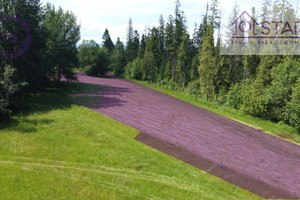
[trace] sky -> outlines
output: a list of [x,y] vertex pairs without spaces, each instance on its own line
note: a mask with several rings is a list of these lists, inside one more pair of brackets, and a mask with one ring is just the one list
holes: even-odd
[[[170,14],[174,16],[175,4],[175,0],[108,0],[104,1],[86,0],[40,0],[45,5],[48,1],[56,7],[62,7],[64,11],[68,10],[73,12],[77,17],[78,22],[81,26],[81,39],[79,43],[83,40],[94,40],[98,43],[102,43],[102,36],[106,28],[108,29],[111,37],[114,43],[119,36],[122,42],[126,42],[126,36],[129,18],[131,18],[133,22],[133,28],[141,34],[145,32],[146,27],[151,27],[159,24],[159,16],[162,14],[166,22]],[[192,35],[195,23],[200,24],[206,9],[207,0],[181,0],[181,10],[183,10],[187,21],[188,31]],[[239,6],[240,11],[249,11],[254,6],[260,11],[262,0],[253,0],[249,1],[245,0],[220,0],[220,7],[222,14],[222,21],[223,25],[228,24],[228,18],[236,1]],[[299,0],[288,0],[296,8]]]

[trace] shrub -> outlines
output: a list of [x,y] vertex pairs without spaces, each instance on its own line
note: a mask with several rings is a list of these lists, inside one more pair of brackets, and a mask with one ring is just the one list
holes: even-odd
[[125,73],[126,77],[134,79],[141,80],[142,78],[142,60],[140,58],[136,58],[134,61],[127,64],[125,69]]
[[21,89],[27,85],[27,83],[23,82],[17,81],[16,74],[16,69],[10,66],[6,66],[4,69],[4,73],[0,75],[1,80],[0,83],[0,121],[4,121],[9,119],[11,112],[11,107],[13,107],[16,103],[21,94],[20,93]]
[[241,84],[238,83],[234,85],[229,89],[229,91],[227,95],[227,100],[226,105],[227,105],[232,108],[239,109],[243,103],[242,91],[242,87]]
[[96,67],[95,67],[91,65],[88,65],[84,67],[84,72],[89,76],[96,76],[97,75],[97,71]]
[[191,81],[188,85],[188,87],[187,91],[189,95],[192,95],[199,96],[200,98],[201,94],[201,86],[199,81],[197,80],[196,80],[192,82]]
[[107,72],[109,63],[109,59],[108,50],[105,48],[99,48],[98,50],[94,52],[90,55],[90,59],[88,63],[91,63],[88,65],[84,66],[84,72],[88,75],[92,76],[103,75]]
[[273,68],[271,73],[272,81],[270,86],[264,90],[264,94],[267,105],[268,115],[270,115],[272,119],[277,121],[284,120],[284,108],[289,101],[291,100],[291,96],[293,92],[294,85],[296,84],[297,80],[300,76],[300,62],[288,57],[284,59],[284,62]]
[[300,79],[299,77],[297,83],[293,89],[293,92],[291,97],[291,101],[289,102],[284,110],[285,110],[285,118],[288,123],[300,131]]

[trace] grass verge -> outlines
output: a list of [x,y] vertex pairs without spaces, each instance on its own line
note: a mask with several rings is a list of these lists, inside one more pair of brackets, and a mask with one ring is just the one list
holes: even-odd
[[291,142],[295,144],[300,145],[300,135],[295,128],[288,126],[289,125],[280,124],[250,116],[243,113],[237,110],[229,108],[223,105],[218,104],[213,102],[209,102],[203,99],[190,95],[185,91],[176,91],[167,89],[154,83],[144,82],[143,81],[131,80],[140,84],[151,88],[169,95],[184,101],[200,107],[215,113],[229,118],[234,120],[252,127],[263,131]]
[[138,142],[133,139],[139,132],[136,130],[81,106],[82,103],[87,103],[99,102],[99,96],[95,99],[92,94],[90,98],[79,95],[86,93],[95,94],[104,89],[96,85],[77,83],[71,83],[60,89],[50,89],[45,92],[32,95],[30,101],[24,107],[24,112],[14,116],[10,123],[0,124],[0,199],[125,199],[185,199],[189,200],[196,199],[261,199],[260,197],[167,155]]

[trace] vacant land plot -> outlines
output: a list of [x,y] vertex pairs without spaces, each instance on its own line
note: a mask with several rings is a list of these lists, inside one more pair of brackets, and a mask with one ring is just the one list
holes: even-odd
[[[34,94],[23,107],[23,112],[14,117],[10,123],[0,124],[0,199],[26,199],[30,200],[37,199],[107,199],[111,200],[116,199],[176,199],[180,200],[219,199],[245,199],[262,199],[249,192],[198,169],[134,140],[139,131],[78,105],[83,104],[91,105],[102,100],[97,94],[103,92],[105,88],[92,84],[72,83],[61,89],[50,89],[46,92]],[[83,94],[89,93],[89,97]]]
[[[92,96],[101,99],[101,101],[93,103],[87,107],[139,130],[142,132],[136,139],[186,162],[261,196],[267,198],[300,198],[300,147],[296,145],[242,124],[187,103],[172,97],[127,80],[109,79],[96,78],[83,75],[79,75],[79,82],[97,85],[101,85],[105,90]],[[87,93],[80,96],[91,96],[92,95]]]

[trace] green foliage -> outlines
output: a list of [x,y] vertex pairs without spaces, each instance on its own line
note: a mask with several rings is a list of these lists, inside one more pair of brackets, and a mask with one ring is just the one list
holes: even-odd
[[[298,83],[297,81],[300,76],[300,62],[294,58],[286,57],[280,64],[276,65],[270,70],[271,74],[265,73],[268,69],[264,63],[261,63],[258,74],[255,80],[248,79],[244,82],[233,85],[228,92],[226,104],[232,108],[239,109],[245,113],[254,116],[260,117],[266,119],[270,119],[274,121],[284,121],[297,128],[299,127],[299,106],[296,105],[299,101],[299,96],[297,92],[299,92]],[[263,58],[264,61],[266,58]],[[270,63],[270,59],[269,62],[265,63]]]
[[108,30],[106,29],[102,37],[103,41],[104,39],[103,46],[103,47],[107,48],[110,54],[111,53],[112,53],[115,47],[112,41]]
[[89,65],[91,65],[97,58],[97,54],[100,47],[99,46],[94,40],[90,40],[90,41],[83,40],[83,41],[78,48],[79,54],[78,52],[79,65],[82,69]]
[[230,89],[227,95],[227,101],[226,103],[229,107],[237,109],[240,109],[242,104],[243,104],[242,87],[242,85],[238,83],[236,84],[234,84]]
[[9,103],[8,102],[6,99],[1,96],[0,101],[0,122],[5,121],[6,121],[10,118],[11,110],[9,109],[8,108]]
[[[30,48],[23,54],[17,58],[13,59],[5,59],[1,58],[0,63],[0,120],[8,119],[9,113],[19,109],[18,102],[24,98],[27,93],[41,90],[48,86],[51,80],[60,80],[62,76],[68,80],[74,80],[74,75],[73,70],[77,65],[77,51],[76,44],[79,40],[80,36],[80,28],[76,23],[76,18],[73,13],[63,11],[60,7],[57,11],[50,3],[45,7],[41,5],[39,0],[30,0],[6,1],[0,1],[1,12],[0,17],[15,16],[25,21],[29,27],[31,34],[31,38]],[[23,29],[20,29],[18,23],[5,23],[0,27],[2,33],[7,31],[13,33],[19,36],[23,36],[25,34]],[[6,49],[8,45],[0,39],[0,46]]]
[[140,58],[143,58],[145,52],[146,46],[146,36],[143,34],[141,38],[140,47],[138,54],[139,59]]
[[215,93],[216,87],[215,80],[217,79],[216,74],[217,76],[217,66],[215,54],[215,49],[213,45],[214,41],[213,36],[212,27],[211,25],[211,29],[204,38],[203,43],[200,50],[199,57],[199,62],[200,64],[198,70],[200,83],[201,85],[201,93],[208,99],[212,97],[217,93]]
[[82,44],[78,47],[79,52],[78,54],[79,64],[80,66],[87,74],[92,76],[103,75],[108,71],[109,61],[109,54],[108,49],[104,47],[100,48],[100,47],[96,42],[92,40],[90,41],[86,41],[84,40]]
[[89,76],[97,76],[98,73],[96,68],[94,66],[90,65],[86,65],[83,69],[84,72]]
[[16,104],[16,100],[20,97],[21,93],[21,89],[25,87],[28,84],[25,82],[19,82],[16,78],[16,69],[10,66],[5,66],[3,74],[0,74],[0,122],[8,120],[12,111],[11,108]]
[[286,106],[284,115],[286,120],[290,124],[294,127],[298,129],[299,132],[300,130],[300,78],[298,78],[298,80],[292,90],[291,101],[287,103],[287,106]]
[[178,83],[180,87],[184,88],[185,84],[186,85],[188,78],[189,63],[189,58],[188,53],[189,55],[188,49],[189,37],[187,34],[183,34],[182,39],[182,41],[178,49],[178,53],[177,66],[176,64],[177,69],[176,70],[178,74],[177,77]]
[[75,15],[71,12],[67,11],[66,12],[60,7],[57,11],[54,6],[50,4],[47,4],[45,15],[45,19],[43,22],[43,27],[48,31],[48,36],[46,42],[47,46],[47,50],[48,64],[50,65],[51,71],[49,75],[50,77],[58,80],[59,82],[63,75],[67,80],[74,80],[75,78],[73,71],[78,65],[77,53],[78,53],[76,45],[80,38],[80,26],[76,24],[76,19]]
[[93,66],[96,68],[99,75],[103,75],[108,71],[109,61],[109,53],[107,49],[105,48],[100,48],[97,53],[96,65]]
[[271,74],[272,79],[271,84],[268,88],[266,88],[264,92],[264,96],[267,102],[268,111],[268,115],[274,120],[281,121],[279,120],[284,120],[283,117],[284,110],[283,109],[286,105],[291,99],[293,88],[297,80],[300,76],[300,62],[294,59],[288,57],[283,60],[283,62],[272,69]]
[[127,63],[131,62],[138,56],[140,45],[139,38],[139,34],[137,30],[133,30],[132,20],[131,18],[129,19],[128,28],[127,40],[126,53],[126,59]]
[[110,58],[110,65],[109,69],[113,71],[115,76],[121,76],[124,72],[126,64],[126,57],[123,43],[121,42],[119,38],[118,38],[115,49],[114,50]]
[[[166,23],[161,15],[159,19],[159,25],[149,28],[146,33],[141,36],[141,40],[138,32],[134,30],[132,20],[129,20],[126,46],[118,39],[115,47],[106,28],[103,37],[103,49],[93,41],[84,41],[79,47],[77,53],[76,44],[79,39],[79,27],[76,23],[76,17],[70,12],[65,12],[60,8],[56,10],[50,3],[43,9],[38,0],[19,1],[1,1],[2,11],[1,16],[16,16],[24,20],[29,25],[33,38],[30,49],[22,56],[12,62],[5,60],[1,60],[0,76],[3,77],[5,67],[10,66],[15,69],[12,88],[14,84],[28,82],[27,90],[34,91],[45,87],[53,79],[59,80],[63,76],[69,80],[74,78],[73,69],[78,65],[89,75],[102,75],[108,71],[112,71],[118,77],[125,76],[129,78],[154,82],[173,90],[185,90],[186,86],[189,94],[204,97],[211,100],[215,98],[220,104],[224,103],[231,108],[238,109],[249,115],[275,121],[282,121],[297,127],[297,113],[297,109],[293,110],[291,105],[295,105],[297,101],[296,88],[296,81],[300,75],[299,70],[299,61],[297,56],[224,56],[220,55],[220,26],[221,18],[218,0],[214,0],[207,4],[206,12],[198,27],[196,23],[192,39],[188,34],[185,17],[179,0],[175,0],[175,9],[174,16],[170,15]],[[295,9],[287,2],[279,1],[273,2],[265,0],[260,17],[266,20],[273,18],[277,20],[295,20]],[[9,101],[5,96],[2,81],[0,107],[1,112],[11,107],[18,95],[13,95]],[[239,14],[238,5],[235,4],[229,21],[232,22]],[[257,18],[257,12],[252,8],[252,15]],[[225,34],[231,37],[234,29]],[[268,47],[264,47],[261,51],[268,51]],[[12,31],[15,27],[5,27]],[[0,41],[0,46],[6,45]]]
[[[68,83],[64,89],[52,89],[42,93],[33,94],[29,103],[23,106],[31,108],[30,112],[15,116],[11,123],[0,124],[1,143],[0,148],[0,195],[2,199],[80,199],[84,200],[99,199],[107,200],[126,199],[134,200],[149,199],[162,199],[189,200],[193,199],[226,200],[238,199],[243,200],[257,200],[261,198],[245,190],[198,169],[168,155],[145,145],[133,139],[139,131],[86,108],[77,104],[79,98],[82,106],[94,98],[92,94],[97,94],[105,89],[98,85],[78,83]],[[69,97],[69,94],[88,94],[84,102],[81,97]]]
[[[160,86],[156,83],[145,82],[139,81],[135,81],[138,83],[164,93],[202,108],[218,114],[229,118],[245,124],[255,128],[277,136],[282,137],[281,134],[284,133],[288,134],[289,140],[299,145],[300,145],[300,135],[295,128],[289,126],[285,124],[273,122],[259,118],[248,115],[235,109],[230,108],[225,105],[221,105],[218,103],[206,100],[199,95],[197,96],[187,93],[187,91],[167,89],[164,84]],[[246,79],[246,87],[241,91],[247,92],[247,88],[252,82]]]
[[197,80],[199,76],[198,72],[198,68],[199,64],[198,55],[195,55],[192,60],[191,64],[191,68],[189,72],[189,76],[191,81],[196,80]]
[[201,88],[200,82],[198,80],[194,80],[196,81],[191,82],[188,84],[188,88],[187,90],[188,94],[198,97],[201,97],[201,93],[199,89],[200,88]]
[[145,51],[144,57],[142,63],[142,67],[143,71],[142,80],[146,80],[149,81],[154,82],[157,76],[156,77],[158,70],[157,71],[158,67],[156,64],[154,55],[151,51],[146,49],[146,53]]
[[125,76],[130,79],[142,80],[142,59],[138,58],[137,58],[132,62],[128,63],[125,69]]

